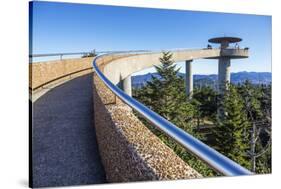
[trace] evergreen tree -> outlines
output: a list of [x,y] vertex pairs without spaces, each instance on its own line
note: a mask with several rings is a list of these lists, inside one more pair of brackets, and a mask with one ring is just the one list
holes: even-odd
[[[193,122],[194,115],[196,111],[195,108],[188,99],[185,93],[184,80],[183,78],[178,76],[179,69],[177,69],[173,63],[172,58],[172,54],[169,52],[163,52],[163,55],[160,59],[161,65],[155,67],[160,77],[152,77],[152,80],[148,82],[145,86],[140,89],[135,90],[134,97],[154,111],[156,112],[168,120],[197,138],[201,136],[194,131]],[[192,167],[198,171],[205,176],[215,175],[216,173],[212,170],[205,164],[197,158],[186,151],[183,147],[178,144],[172,139],[167,136],[144,120],[145,119],[140,118],[151,131],[157,136],[168,146],[174,150],[176,154],[189,164]]]
[[185,93],[184,82],[183,78],[178,76],[179,69],[176,69],[174,63],[172,59],[172,54],[169,52],[163,52],[163,56],[159,59],[161,63],[161,66],[155,66],[156,70],[160,77],[161,78],[153,76],[151,81],[148,81],[146,85],[142,89],[138,90],[136,98],[139,100],[151,109],[173,123],[177,123],[176,125],[182,128],[191,132],[192,120],[194,112],[194,107],[187,100]]
[[[260,87],[261,94],[258,99],[260,101],[261,109],[262,113],[263,111],[263,115],[267,120],[271,120],[271,113],[272,107],[271,103],[272,99],[272,85],[267,85],[262,84]],[[270,124],[271,126],[271,123]]]
[[235,86],[229,84],[228,89],[224,94],[224,95],[219,98],[221,103],[219,105],[223,113],[223,116],[219,116],[216,122],[216,126],[213,130],[213,135],[215,139],[214,146],[215,149],[242,165],[248,168],[250,167],[249,159],[247,156],[247,151],[249,148],[249,137],[247,132],[245,132],[249,127],[250,125],[247,119],[246,114],[241,97],[238,92]]
[[[213,120],[216,115],[217,111],[217,102],[216,97],[217,99],[217,93],[210,87],[203,87],[200,89],[195,89],[193,93],[193,97],[192,102],[197,108],[198,109],[197,118],[200,119],[204,120],[206,118],[210,120]],[[199,126],[199,122],[201,121],[197,121],[197,126]]]
[[[163,56],[160,58],[161,66],[155,66],[159,77],[153,77],[146,85],[139,89],[135,89],[133,95],[148,107],[187,132],[197,138],[206,142],[217,150],[246,168],[251,168],[252,159],[249,155],[250,147],[253,147],[250,140],[254,137],[258,137],[254,146],[257,155],[256,164],[256,173],[267,173],[271,171],[271,153],[270,142],[271,128],[271,85],[267,86],[266,85],[256,86],[247,81],[237,86],[228,84],[227,91],[222,95],[218,95],[214,90],[209,87],[205,87],[194,90],[193,96],[193,100],[188,99],[185,93],[184,79],[178,76],[179,69],[173,64],[172,55],[170,52],[163,52]],[[192,167],[205,176],[209,176],[218,175],[204,163],[188,152],[181,146],[149,123],[140,117],[147,127],[178,155]],[[208,133],[207,137],[197,132],[195,125],[198,125],[199,121],[204,119],[213,121],[215,127],[210,129],[211,133]],[[261,121],[267,125],[263,132],[259,132],[260,127],[257,128],[258,132],[254,135],[250,132],[254,130],[253,123]],[[217,112],[222,112],[222,114],[217,114]]]
[[244,104],[247,114],[247,118],[251,125],[251,126],[248,132],[250,132],[250,151],[248,151],[248,155],[251,159],[251,169],[253,172],[262,173],[270,172],[271,168],[271,153],[269,153],[271,146],[271,112],[271,94],[266,94],[270,91],[267,86],[261,85],[254,85],[247,81],[238,86],[238,90],[243,97]]
[[242,98],[244,106],[247,110],[252,110],[246,112],[247,114],[248,119],[252,121],[256,120],[260,120],[262,117],[261,102],[260,104],[259,98],[261,98],[262,94],[260,88],[257,88],[259,87],[253,85],[249,80],[246,80],[242,85],[238,85],[237,89]]

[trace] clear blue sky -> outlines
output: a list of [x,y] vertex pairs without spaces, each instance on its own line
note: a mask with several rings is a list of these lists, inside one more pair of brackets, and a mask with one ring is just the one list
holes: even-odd
[[[32,40],[33,54],[42,53],[71,52],[89,51],[95,48],[97,51],[108,50],[138,50],[143,49],[152,50],[156,50],[180,48],[188,48],[193,49],[206,47],[208,39],[212,37],[223,36],[235,36],[240,37],[244,40],[240,43],[240,47],[250,47],[250,56],[248,59],[232,60],[231,72],[246,71],[262,71],[271,72],[271,16],[266,16],[202,12],[190,11],[155,9],[125,7],[107,6],[84,4],[59,3],[49,2],[33,2],[33,35]],[[217,73],[217,60],[195,60],[193,66],[195,74],[208,74]],[[181,72],[184,72],[184,63],[177,64],[182,68]],[[141,73],[143,73],[154,70],[149,69]]]

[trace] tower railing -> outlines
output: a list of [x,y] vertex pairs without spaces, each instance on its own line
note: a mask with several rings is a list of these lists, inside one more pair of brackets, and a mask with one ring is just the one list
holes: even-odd
[[[147,107],[133,98],[128,95],[110,81],[100,70],[97,64],[97,60],[101,59],[101,58],[115,54],[125,54],[123,55],[132,54],[145,54],[145,51],[130,51],[128,52],[122,52],[99,55],[93,61],[93,67],[97,75],[110,90],[125,103],[141,115],[148,121],[166,134],[178,143],[182,145],[187,151],[193,154],[203,161],[220,174],[228,176],[249,175],[253,174],[252,172],[230,159],[215,150],[202,142],[188,133],[178,127]],[[153,52],[146,52],[149,53],[155,53]]]
[[219,55],[224,56],[229,56],[233,58],[249,57],[248,56],[249,52],[249,48],[243,48],[231,47],[227,47],[229,48],[221,49],[221,54]]

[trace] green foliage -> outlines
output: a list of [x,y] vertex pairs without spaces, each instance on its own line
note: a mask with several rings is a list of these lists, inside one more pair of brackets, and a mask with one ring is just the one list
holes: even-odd
[[[266,174],[267,173],[271,173],[271,144],[268,148],[268,150],[264,154],[257,158],[256,167],[256,173]],[[258,145],[257,150],[257,151],[261,150],[258,148],[261,148],[261,145]]]
[[[210,87],[202,87],[193,91],[193,98],[190,100],[185,93],[184,79],[178,76],[178,70],[173,63],[171,52],[163,52],[163,56],[160,58],[161,66],[154,66],[161,78],[153,77],[143,88],[133,90],[133,96],[148,107],[198,139],[202,140],[209,145],[241,165],[250,169],[252,162],[248,152],[250,148],[250,132],[255,121],[262,121],[267,126],[263,126],[262,130],[266,130],[257,134],[257,141],[254,148],[258,152],[264,152],[256,158],[256,173],[267,173],[271,172],[271,147],[266,147],[270,142],[270,138],[267,130],[271,128],[271,85],[254,85],[247,81],[239,85],[228,84],[228,89],[223,96],[218,94],[215,90]],[[192,154],[188,153],[185,149],[141,117],[140,118],[147,127],[180,157],[192,167],[204,176],[218,176],[219,174],[214,171]],[[204,122],[204,120],[208,120],[213,125],[209,129],[210,132],[208,136],[199,130],[200,120]]]
[[[262,115],[261,102],[260,104],[259,98],[263,97],[262,96],[261,89],[256,87],[253,85],[247,80],[242,85],[238,85],[237,89],[243,100],[244,106],[247,109],[252,111],[250,113],[248,110],[247,114],[251,113],[253,115],[247,115],[249,119],[256,120],[261,119]],[[253,116],[252,118],[250,117]]]
[[254,152],[248,153],[250,157],[256,156],[255,164],[256,163],[255,169],[253,166],[253,160],[251,160],[252,165],[252,169],[254,168],[256,173],[267,173],[271,172],[271,112],[271,85],[262,85],[256,86],[252,84],[248,81],[237,87],[239,92],[242,96],[244,106],[247,111],[247,118],[251,123],[251,127],[250,131],[252,134],[254,144],[253,148]]
[[177,122],[179,126],[186,129],[190,128],[191,124],[189,124],[191,121],[193,116],[194,108],[187,100],[184,87],[184,82],[183,78],[177,76],[179,70],[175,70],[175,65],[173,65],[173,61],[171,60],[172,54],[168,52],[163,52],[163,57],[159,59],[162,64],[159,66],[155,66],[161,78],[152,77],[152,80],[147,83],[142,89],[138,90],[136,98],[153,110],[168,120],[172,122]]
[[[172,54],[169,52],[163,52],[163,57],[160,58],[161,65],[155,67],[161,78],[154,77],[142,88],[134,91],[134,97],[154,111],[184,130],[198,138],[202,137],[194,131],[193,117],[194,118],[196,112],[196,108],[188,99],[185,93],[184,82],[183,78],[177,76],[179,70],[176,70],[172,60]],[[164,143],[174,150],[176,154],[189,164],[191,166],[205,176],[211,176],[217,174],[212,170],[208,166],[186,151],[186,150],[163,133],[142,119],[142,120],[154,134],[158,136]]]
[[263,85],[259,86],[261,94],[258,98],[258,99],[260,102],[261,110],[263,114],[266,118],[269,118],[271,116],[272,104],[271,106],[272,102],[271,104],[272,98],[271,99],[272,95],[272,86],[270,85]]
[[227,90],[223,96],[219,97],[220,105],[219,104],[221,111],[218,113],[224,115],[218,115],[218,118],[216,120],[216,127],[212,130],[213,136],[215,140],[213,147],[217,150],[243,166],[250,168],[249,158],[247,156],[247,151],[249,148],[249,137],[247,132],[244,132],[250,125],[247,119],[246,114],[244,107],[243,102],[235,86],[229,85]]
[[[217,94],[212,88],[208,87],[203,87],[200,89],[195,89],[193,93],[192,103],[196,108],[198,110],[197,113],[198,119],[212,118],[212,119],[216,116],[217,108],[217,101],[216,103]],[[199,127],[199,123],[197,123],[198,125]]]

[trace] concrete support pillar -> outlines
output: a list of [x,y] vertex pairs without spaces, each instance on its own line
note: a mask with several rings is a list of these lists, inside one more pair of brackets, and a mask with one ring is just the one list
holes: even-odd
[[131,75],[130,75],[124,79],[123,82],[123,88],[124,92],[130,96],[132,96],[132,88],[131,79]]
[[186,91],[186,95],[190,98],[192,97],[193,87],[193,81],[192,66],[192,61],[194,60],[187,60],[186,63],[186,72],[185,83]]
[[223,94],[226,89],[226,83],[229,83],[230,81],[230,58],[226,57],[222,57],[219,59],[218,72],[218,81],[219,93],[222,94]]

